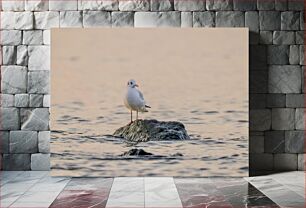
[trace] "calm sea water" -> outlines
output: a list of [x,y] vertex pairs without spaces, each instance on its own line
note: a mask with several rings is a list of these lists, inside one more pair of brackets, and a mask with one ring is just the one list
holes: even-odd
[[[88,176],[214,176],[246,176],[248,172],[248,114],[247,37],[238,30],[179,30],[175,29],[165,30],[124,30],[119,33],[111,30],[69,30],[56,31],[52,36],[52,96],[51,121],[52,137],[51,146],[52,156],[51,161],[53,175]],[[148,113],[140,114],[140,119],[156,119],[162,121],[178,121],[184,124],[192,140],[182,141],[161,141],[142,143],[133,146],[119,138],[111,137],[112,133],[129,122],[130,114],[122,103],[127,81],[132,78],[137,81],[148,104],[152,107]],[[119,155],[133,148],[140,148],[154,155],[149,157],[123,157]],[[98,58],[92,54],[98,54]]]

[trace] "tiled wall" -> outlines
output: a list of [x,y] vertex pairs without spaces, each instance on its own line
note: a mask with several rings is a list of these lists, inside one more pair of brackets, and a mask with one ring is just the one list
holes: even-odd
[[304,75],[304,7],[303,0],[150,0],[31,0],[2,0],[1,27],[2,60],[1,73],[1,154],[3,161],[3,170],[44,170],[49,169],[50,157],[49,109],[50,105],[49,72],[50,68],[50,28],[81,27],[87,28],[92,27],[248,27],[250,31],[250,164],[251,174],[255,174],[259,171],[304,170],[304,89],[303,85]]

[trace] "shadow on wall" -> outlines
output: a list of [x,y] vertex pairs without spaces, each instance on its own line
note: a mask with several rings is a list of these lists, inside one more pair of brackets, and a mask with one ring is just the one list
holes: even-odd
[[[303,48],[296,45],[284,45],[282,42],[278,43],[274,43],[275,39],[273,31],[261,31],[260,34],[255,32],[250,32],[249,37],[249,97],[249,170],[249,175],[252,176],[270,174],[276,172],[285,171],[300,170],[304,169],[304,130],[304,124],[303,119],[304,95],[299,93],[304,93],[303,85],[304,79],[303,67],[299,66],[304,64],[303,54],[304,52]],[[299,96],[299,104],[295,104],[289,107],[288,103],[291,95]],[[296,47],[297,58],[295,63],[291,62],[292,47]],[[294,134],[290,140],[290,132]],[[300,112],[296,105],[300,105]],[[292,144],[287,143],[292,140]]]

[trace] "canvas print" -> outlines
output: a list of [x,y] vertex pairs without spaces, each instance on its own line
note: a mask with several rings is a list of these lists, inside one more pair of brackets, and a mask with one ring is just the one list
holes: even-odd
[[63,176],[176,176],[185,177],[222,176],[248,176],[248,28],[201,28],[197,29],[165,28],[119,28],[96,28],[94,29],[52,29],[51,34],[51,161],[52,175]]

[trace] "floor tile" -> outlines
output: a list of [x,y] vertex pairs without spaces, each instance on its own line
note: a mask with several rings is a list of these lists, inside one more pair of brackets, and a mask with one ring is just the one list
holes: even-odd
[[178,208],[182,207],[182,204],[178,193],[172,177],[146,177],[144,181],[145,181],[145,207],[149,207],[153,208],[158,207],[171,207]]
[[279,183],[274,180],[269,176],[262,176],[260,177],[254,177],[246,178],[251,184],[268,197],[278,205],[284,207],[293,207],[291,208],[304,207],[305,205],[305,199],[301,196],[295,192],[289,189],[285,186]]
[[304,198],[305,198],[305,173],[301,175],[301,171],[293,171],[291,172],[281,173],[269,175],[269,177],[270,177],[277,182],[283,185],[292,191],[293,191],[298,194]]
[[175,183],[181,200],[184,208],[186,207],[191,208],[202,208],[206,207],[215,208],[219,207],[226,208],[231,208],[232,206],[225,198],[224,194],[221,193],[216,187],[210,178],[196,179],[190,178],[192,179],[175,179]]
[[107,203],[106,208],[143,208],[144,206],[144,192],[112,192],[111,190]]
[[111,188],[111,192],[144,192],[144,178],[142,177],[118,177],[116,178],[115,178]]
[[94,208],[105,208],[106,204],[109,194],[113,180],[112,178],[72,178],[68,184],[66,185],[64,189],[55,200],[50,207],[53,208],[68,208],[72,207],[81,208],[85,208],[89,207]]
[[60,193],[60,194],[50,207],[51,208],[72,208],[70,207],[86,208],[90,207],[91,208],[104,208],[106,204],[108,197],[108,193],[97,192],[93,190],[66,190]]
[[70,180],[70,178],[66,177],[48,177],[50,176],[41,179],[29,189],[30,192],[41,191],[47,191],[52,192],[50,191],[58,192],[63,190]]

